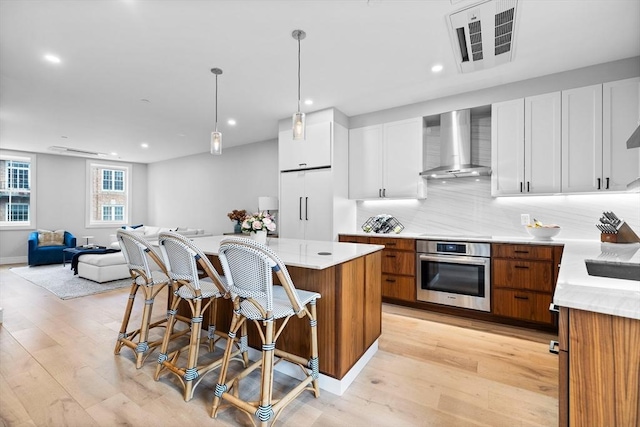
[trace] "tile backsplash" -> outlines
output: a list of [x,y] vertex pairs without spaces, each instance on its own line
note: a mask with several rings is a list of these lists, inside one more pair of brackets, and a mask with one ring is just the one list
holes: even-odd
[[357,225],[358,229],[369,217],[381,214],[394,215],[405,227],[405,232],[458,235],[529,237],[524,226],[520,225],[520,214],[527,214],[544,223],[557,224],[563,228],[557,239],[590,239],[599,240],[601,234],[594,225],[600,217],[603,211],[612,211],[627,222],[636,233],[640,236],[640,193],[555,195],[547,196],[491,197],[491,177],[482,177],[478,178],[461,178],[442,181],[427,181],[427,198],[423,200],[377,200],[357,202]]

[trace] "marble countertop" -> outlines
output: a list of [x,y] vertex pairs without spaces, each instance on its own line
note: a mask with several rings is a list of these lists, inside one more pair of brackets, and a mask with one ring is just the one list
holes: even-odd
[[[383,249],[382,245],[363,244],[305,240],[269,237],[267,241],[268,246],[281,258],[285,265],[319,270],[331,267]],[[205,254],[217,256],[221,239],[226,238],[232,238],[232,236],[211,236],[198,238],[196,242],[198,246]]]
[[640,265],[640,243],[626,244],[604,243],[594,241],[566,241],[561,262],[561,266],[553,302],[559,306],[566,307],[636,319],[640,319],[640,281],[634,280],[617,279],[588,275],[585,260],[590,259],[605,261],[614,263],[635,264]]
[[539,240],[532,237],[499,236],[477,235],[473,235],[467,234],[463,235],[441,234],[406,232],[397,233],[367,233],[363,232],[347,233],[340,233],[344,235],[387,238],[399,238],[412,239],[433,240],[452,241],[475,242],[504,243],[526,244],[547,245],[564,245],[566,240],[556,238],[548,240]]

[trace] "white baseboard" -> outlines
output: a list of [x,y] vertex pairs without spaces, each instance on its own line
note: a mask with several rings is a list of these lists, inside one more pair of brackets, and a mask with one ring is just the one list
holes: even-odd
[[13,264],[25,264],[29,261],[27,256],[22,256],[20,257],[0,257],[0,265]]

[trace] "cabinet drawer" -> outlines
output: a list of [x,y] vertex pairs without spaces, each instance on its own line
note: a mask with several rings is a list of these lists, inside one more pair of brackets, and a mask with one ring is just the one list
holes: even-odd
[[553,264],[549,262],[533,261],[521,261],[511,260],[493,259],[493,287],[500,287],[515,288],[547,292],[553,292]]
[[386,274],[382,274],[382,296],[385,297],[408,301],[415,301],[416,282],[414,277],[400,276]]
[[415,240],[413,239],[392,238],[376,237],[371,237],[368,242],[372,244],[384,245],[386,249],[399,250],[415,251]]
[[355,243],[359,243],[368,244],[369,242],[369,237],[365,236],[340,235],[339,238],[339,242]]
[[415,254],[412,252],[405,252],[399,251],[383,250],[382,255],[382,265],[381,267],[382,273],[405,275],[411,276],[415,276]]
[[495,258],[505,258],[547,260],[553,260],[553,248],[550,246],[528,245],[495,244],[492,247],[492,256]]
[[549,306],[552,300],[552,295],[530,292],[501,289],[494,289],[493,294],[493,314],[513,318],[535,322],[548,323],[553,323],[553,316],[549,310]]

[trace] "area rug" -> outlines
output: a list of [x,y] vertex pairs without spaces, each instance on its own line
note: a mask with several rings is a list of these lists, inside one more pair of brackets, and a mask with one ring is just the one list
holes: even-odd
[[14,273],[39,286],[46,289],[63,300],[101,293],[130,286],[132,282],[130,278],[102,283],[98,283],[90,280],[85,279],[73,274],[68,265],[64,267],[58,263],[53,265],[23,267],[16,267],[9,269]]

